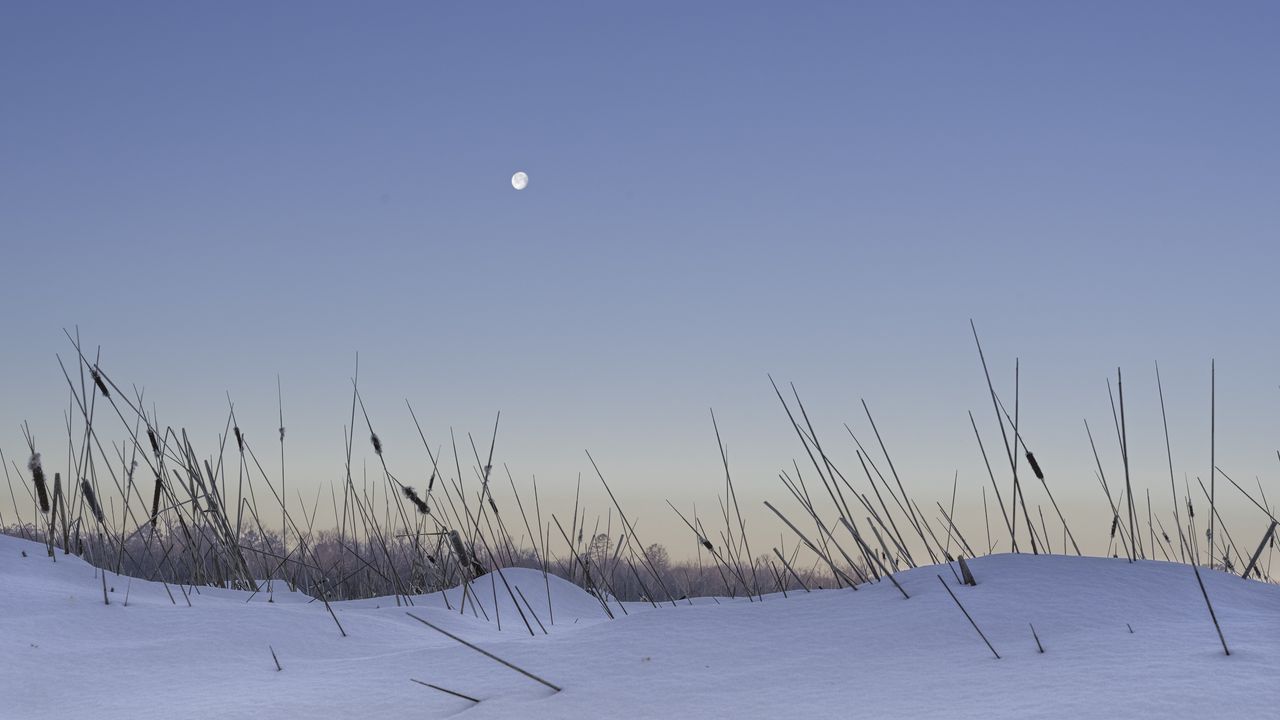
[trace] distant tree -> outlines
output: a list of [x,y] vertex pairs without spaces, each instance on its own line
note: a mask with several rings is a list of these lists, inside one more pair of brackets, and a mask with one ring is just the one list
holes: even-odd
[[646,555],[656,570],[660,573],[666,573],[670,567],[670,559],[667,549],[661,544],[656,543],[650,545],[646,550]]
[[610,537],[607,534],[601,533],[593,537],[587,549],[587,554],[593,564],[599,566],[603,566],[609,561],[612,544]]

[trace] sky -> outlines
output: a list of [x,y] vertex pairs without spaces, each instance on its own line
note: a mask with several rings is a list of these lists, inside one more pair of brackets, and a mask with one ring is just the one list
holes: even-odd
[[[26,420],[47,456],[65,463],[67,388],[56,357],[72,358],[64,330],[76,331],[118,385],[138,387],[166,425],[187,429],[202,456],[214,454],[231,399],[246,435],[272,442],[282,395],[289,487],[307,500],[342,477],[356,353],[362,394],[394,473],[423,481],[427,459],[405,404],[411,402],[434,449],[471,432],[483,448],[501,411],[495,456],[526,492],[536,474],[544,507],[568,515],[579,475],[592,516],[609,506],[584,451],[590,450],[644,539],[690,553],[694,540],[664,501],[714,517],[724,480],[708,410],[714,408],[752,534],[776,542],[783,528],[761,505],[789,500],[776,474],[804,456],[768,381],[794,382],[833,457],[847,471],[858,469],[848,432],[870,436],[860,400],[867,400],[899,472],[922,506],[949,499],[956,476],[962,523],[978,534],[985,471],[966,413],[972,409],[989,444],[1000,437],[968,321],[976,321],[999,393],[1011,398],[1017,358],[1022,430],[1090,551],[1105,552],[1109,520],[1082,421],[1089,418],[1108,474],[1121,474],[1106,382],[1123,367],[1134,483],[1151,488],[1157,514],[1171,504],[1154,368],[1160,361],[1178,485],[1209,474],[1210,360],[1217,365],[1216,461],[1226,471],[1277,496],[1277,273],[1280,196],[1280,11],[1271,3],[635,3],[305,3],[7,3],[0,11],[0,449],[21,468]],[[1237,492],[1223,510],[1260,534],[1262,518]],[[514,171],[530,173],[526,191],[511,189]],[[357,460],[373,461],[360,432]]]

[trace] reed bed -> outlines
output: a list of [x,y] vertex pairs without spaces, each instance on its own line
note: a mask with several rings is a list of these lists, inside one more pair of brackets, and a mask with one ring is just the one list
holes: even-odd
[[[412,406],[406,408],[421,441],[420,448],[389,447],[380,437],[360,395],[358,359],[352,385],[341,480],[321,489],[313,501],[288,500],[283,402],[269,444],[260,446],[246,433],[229,402],[223,432],[203,449],[184,429],[161,423],[132,386],[119,383],[70,333],[71,361],[58,358],[68,389],[65,453],[51,483],[45,466],[54,446],[43,446],[24,424],[25,462],[0,454],[14,516],[0,516],[0,531],[44,542],[50,555],[73,553],[112,573],[158,581],[178,588],[189,604],[191,589],[212,585],[267,593],[296,589],[324,601],[388,596],[407,608],[422,594],[460,586],[465,589],[458,611],[483,614],[470,583],[483,573],[521,566],[569,580],[594,595],[610,618],[627,614],[623,600],[675,606],[698,596],[738,597],[760,603],[769,595],[888,582],[910,600],[894,575],[904,569],[946,563],[960,587],[976,583],[966,561],[1002,545],[1015,552],[1081,554],[1077,533],[1052,495],[1053,470],[1031,451],[1031,429],[1021,426],[1017,362],[1010,396],[1000,397],[974,325],[973,335],[994,417],[985,435],[973,413],[969,417],[987,477],[972,493],[982,497],[985,546],[955,518],[958,477],[947,498],[913,496],[867,403],[861,404],[870,434],[861,437],[847,424],[839,442],[850,443],[858,463],[845,469],[834,461],[795,387],[772,386],[801,458],[777,473],[787,502],[765,502],[778,542],[751,549],[762,533],[746,526],[729,457],[713,412],[708,427],[723,467],[717,514],[702,517],[692,508],[667,501],[686,529],[693,557],[672,559],[665,546],[642,542],[624,492],[615,492],[595,458],[586,457],[610,504],[594,511],[579,504],[552,512],[541,505],[536,481],[518,483],[504,464],[495,468],[500,415],[487,438],[449,437],[448,448],[428,442]],[[1175,481],[1159,367],[1155,368],[1169,464],[1171,513],[1153,510],[1150,489],[1137,487],[1127,451],[1126,401],[1121,372],[1108,387],[1120,465],[1106,467],[1086,421],[1105,504],[1100,504],[1108,553],[1134,561],[1162,559],[1217,569],[1269,582],[1278,522],[1261,487],[1247,491],[1218,466],[1216,455],[1198,497]],[[1251,533],[1237,546],[1221,512],[1217,479],[1227,480],[1268,524],[1259,542]],[[488,590],[509,595],[524,629],[533,635],[555,623],[555,607],[535,607],[504,578]],[[411,486],[392,470],[396,463],[426,457],[429,480]],[[376,459],[372,476],[355,471],[358,425]],[[332,527],[315,526],[319,503],[327,502],[338,522]],[[495,470],[506,477],[511,503],[494,495]],[[1196,503],[1208,508],[1204,531],[1197,531]],[[1139,493],[1145,498],[1147,528],[1141,528]]]

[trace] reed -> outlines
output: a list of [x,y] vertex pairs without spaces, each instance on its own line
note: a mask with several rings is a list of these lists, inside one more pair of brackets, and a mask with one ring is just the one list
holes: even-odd
[[40,512],[47,514],[50,512],[50,504],[49,497],[46,485],[47,485],[40,454],[33,452],[28,462],[28,468],[31,473],[33,486],[35,490]]
[[964,607],[949,586],[948,587],[941,575],[937,575],[937,577],[944,588],[968,620],[987,646],[992,652],[996,659],[1001,659],[1001,657],[969,613]]
[[425,515],[429,514],[430,509],[426,502],[417,494],[413,487],[406,485],[402,487],[402,493],[415,507],[420,514]]
[[560,692],[562,688],[487,651],[435,625],[410,612],[406,612],[407,615],[430,628],[468,648],[525,676],[551,689],[556,693]]
[[105,523],[105,517],[92,486],[87,479],[81,479],[81,489],[82,495],[92,514],[99,524]]
[[462,693],[444,688],[418,679],[410,678],[411,681],[438,691],[452,696],[467,700],[473,703],[477,704],[481,702],[480,700]]
[[[969,417],[987,475],[972,491],[982,496],[986,549],[966,541],[967,520],[955,516],[966,491],[958,472],[946,497],[922,497],[887,450],[886,438],[864,400],[861,408],[876,441],[865,444],[844,424],[863,475],[844,474],[792,383],[788,397],[769,379],[809,465],[794,461],[777,476],[799,509],[765,501],[766,515],[786,537],[758,558],[752,552],[764,531],[752,525],[717,415],[710,413],[721,468],[716,509],[709,517],[674,509],[692,535],[690,560],[668,558],[664,549],[639,542],[636,517],[627,514],[592,456],[586,454],[608,497],[604,512],[588,507],[579,476],[570,521],[544,522],[536,478],[531,509],[505,462],[508,484],[493,484],[498,420],[488,449],[467,433],[471,454],[464,472],[455,438],[451,465],[429,441],[410,404],[405,403],[427,453],[413,486],[391,471],[392,456],[371,424],[354,372],[350,421],[343,426],[345,467],[329,490],[335,526],[316,520],[322,494],[304,498],[286,477],[281,381],[271,444],[280,443],[280,463],[263,463],[250,418],[241,422],[229,397],[224,429],[212,447],[201,447],[182,427],[163,423],[138,392],[124,389],[72,338],[81,378],[59,358],[67,386],[67,484],[57,473],[51,487],[29,428],[22,427],[30,453],[28,486],[18,463],[3,461],[14,514],[10,531],[77,554],[119,575],[147,578],[178,587],[188,605],[204,586],[237,587],[271,594],[279,582],[319,599],[343,636],[347,635],[331,600],[389,595],[404,607],[421,603],[423,594],[462,585],[462,599],[443,597],[448,609],[501,623],[502,617],[485,609],[490,598],[506,592],[531,635],[554,624],[550,575],[558,573],[590,591],[609,618],[629,613],[629,602],[667,603],[720,594],[763,602],[767,593],[862,585],[888,580],[905,598],[910,597],[895,575],[920,560],[948,563],[960,584],[974,583],[969,560],[1004,546],[1041,552],[1082,550],[1051,490],[1019,409],[1019,363],[1009,409],[1001,400],[974,330],[976,342],[1013,476],[996,476],[974,416]],[[1132,560],[1160,554],[1199,565],[1192,497],[1177,497],[1163,389],[1156,369],[1173,503],[1170,531],[1161,520],[1170,515],[1139,482],[1144,469],[1129,466],[1126,395],[1118,374],[1112,405],[1125,482],[1112,493],[1117,467],[1104,467],[1087,422],[1085,428],[1107,503],[1094,516],[1109,523],[1108,545]],[[1215,464],[1206,483],[1197,482],[1210,509],[1209,559],[1250,578],[1271,579],[1265,549],[1274,547],[1277,524],[1264,495],[1243,489]],[[1223,476],[1265,515],[1268,526],[1252,551],[1232,539],[1228,502],[1217,502],[1214,482]],[[505,569],[524,566],[542,571],[547,599],[547,625]],[[363,419],[382,480],[361,474],[355,423]],[[1062,526],[1062,546],[1053,549],[1042,502],[1047,497]],[[1147,495],[1148,534],[1137,526],[1135,492]],[[988,485],[1001,511],[992,527],[986,499]],[[1225,649],[1222,632],[1203,582],[1201,590]],[[550,543],[554,523],[565,545]],[[473,579],[491,572],[486,589]],[[8,477],[15,469],[21,497]],[[104,603],[111,598],[103,573]]]

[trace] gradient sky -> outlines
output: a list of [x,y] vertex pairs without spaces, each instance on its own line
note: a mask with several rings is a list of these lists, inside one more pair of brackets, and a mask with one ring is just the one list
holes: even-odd
[[[53,467],[61,466],[67,391],[54,355],[70,351],[61,329],[77,327],[117,383],[143,386],[164,423],[189,429],[202,454],[212,453],[232,395],[243,429],[262,446],[275,434],[277,373],[283,386],[291,485],[308,493],[341,476],[354,356],[360,352],[362,391],[394,472],[420,483],[425,458],[403,402],[411,399],[432,444],[447,443],[450,426],[485,443],[496,411],[504,413],[496,453],[523,485],[536,473],[545,504],[564,514],[590,448],[649,542],[693,548],[663,498],[711,515],[723,482],[707,409],[715,408],[753,530],[773,539],[782,528],[759,505],[786,495],[775,474],[802,454],[765,376],[796,382],[837,461],[857,469],[843,422],[869,435],[858,399],[870,403],[899,470],[923,507],[948,496],[955,471],[971,534],[979,534],[982,466],[965,411],[972,409],[994,443],[994,419],[967,322],[976,319],[1001,392],[1011,397],[1014,357],[1021,357],[1023,426],[1078,533],[1103,546],[1108,522],[1081,419],[1094,425],[1109,472],[1120,473],[1105,379],[1124,366],[1134,478],[1165,508],[1170,500],[1152,361],[1162,363],[1178,479],[1208,474],[1209,359],[1218,359],[1218,464],[1280,497],[1276,451],[1280,194],[1280,10],[1270,3],[694,3],[302,3],[6,3],[0,11],[0,301],[0,447],[22,466],[21,421],[29,420]],[[598,483],[583,481],[592,512],[606,509]],[[521,168],[532,177],[527,191],[512,191],[508,178]]]

